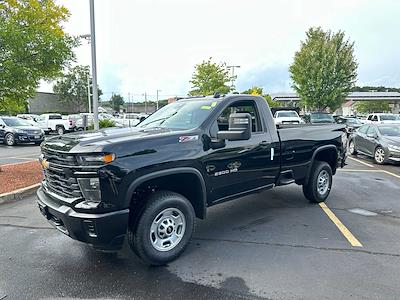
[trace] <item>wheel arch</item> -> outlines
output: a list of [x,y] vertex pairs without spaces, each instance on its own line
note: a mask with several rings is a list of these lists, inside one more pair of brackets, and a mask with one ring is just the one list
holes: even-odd
[[128,207],[134,202],[136,193],[138,193],[145,188],[151,187],[155,186],[161,190],[167,190],[179,193],[186,197],[193,206],[196,216],[201,219],[205,219],[206,215],[206,187],[204,179],[200,171],[191,167],[181,167],[153,172],[142,176],[136,179],[129,185],[125,198],[125,203]]
[[336,146],[332,145],[325,145],[317,148],[314,152],[312,156],[306,176],[305,181],[306,185],[308,182],[310,177],[314,162],[317,160],[319,161],[323,161],[327,162],[330,166],[332,170],[332,172],[333,176],[336,172],[337,164],[337,160],[338,154]]

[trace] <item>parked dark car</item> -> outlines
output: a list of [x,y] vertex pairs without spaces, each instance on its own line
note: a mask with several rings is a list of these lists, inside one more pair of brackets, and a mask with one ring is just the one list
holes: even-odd
[[44,139],[44,132],[37,126],[32,125],[29,121],[16,117],[0,117],[0,141],[10,146],[20,143],[33,143],[39,145]]
[[322,112],[313,112],[311,113],[305,114],[304,118],[306,122],[306,123],[317,124],[331,124],[335,123],[335,120],[331,114]]
[[349,140],[349,148],[350,154],[355,155],[359,153],[372,157],[377,164],[383,164],[391,161],[400,162],[400,124],[365,124],[355,131],[354,131]]
[[213,97],[200,97],[193,99],[182,99],[163,107],[145,120],[136,127],[74,133],[48,139],[43,143],[41,160],[45,175],[45,179],[37,193],[39,209],[55,228],[75,239],[89,244],[100,249],[115,250],[121,247],[123,240],[127,239],[132,249],[144,262],[154,265],[164,264],[179,256],[190,241],[194,227],[195,218],[205,219],[208,207],[277,186],[295,183],[303,187],[304,196],[312,202],[322,202],[329,196],[335,171],[345,165],[347,138],[342,125],[295,125],[291,128],[277,129],[267,103],[263,97],[247,95],[234,95],[223,97],[217,95]]
[[359,119],[352,117],[339,117],[336,119],[336,123],[340,124],[344,124],[346,127],[346,131],[349,137],[352,132],[363,125],[363,124]]

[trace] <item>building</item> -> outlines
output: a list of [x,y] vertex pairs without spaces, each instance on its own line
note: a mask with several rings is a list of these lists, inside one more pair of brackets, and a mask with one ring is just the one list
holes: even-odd
[[41,92],[37,92],[35,96],[27,101],[28,103],[28,112],[34,114],[40,114],[53,112],[54,113],[61,113],[65,114],[85,112],[87,111],[82,111],[77,107],[72,104],[60,102],[58,95],[53,93]]
[[[341,108],[335,111],[335,114],[340,115],[354,115],[356,112],[356,105],[357,101],[388,101],[392,110],[392,113],[400,113],[400,92],[351,92],[346,98]],[[282,103],[282,106],[289,107],[299,107],[300,97],[295,93],[272,93],[271,96],[272,100]]]

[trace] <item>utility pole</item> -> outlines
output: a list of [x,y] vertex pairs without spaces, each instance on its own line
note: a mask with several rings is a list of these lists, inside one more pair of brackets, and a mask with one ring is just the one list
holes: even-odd
[[90,115],[92,110],[91,103],[91,98],[90,83],[90,76],[88,76],[87,84],[88,94],[88,109]]
[[94,119],[93,117],[94,123],[94,130],[99,130],[98,107],[98,98],[97,79],[97,75],[96,54],[96,50],[95,27],[95,17],[94,4],[94,0],[89,0],[90,6],[90,17],[91,39],[91,49],[92,69],[92,73],[93,81],[92,79],[93,89],[93,107]]
[[234,79],[235,81],[234,74],[235,68],[239,68],[242,66],[236,65],[230,65],[232,66],[227,66],[227,68],[232,70],[232,77],[231,88],[232,92],[234,88]]
[[145,91],[144,95],[145,99],[145,114],[147,114],[147,94]]
[[156,100],[156,110],[160,109],[159,108],[159,92],[162,90],[157,90],[157,91],[156,95],[157,93]]

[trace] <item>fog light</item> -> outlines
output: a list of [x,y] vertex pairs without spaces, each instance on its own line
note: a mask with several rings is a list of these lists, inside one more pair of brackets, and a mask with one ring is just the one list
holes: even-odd
[[100,188],[99,179],[97,178],[80,178],[77,180],[84,198],[88,201],[95,202],[100,202],[101,199],[100,194]]

